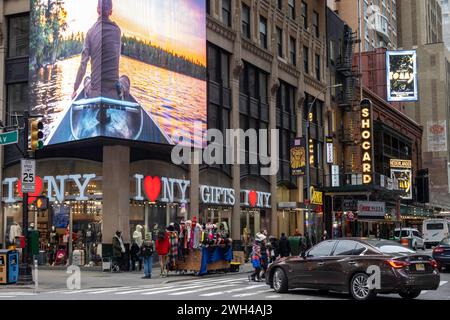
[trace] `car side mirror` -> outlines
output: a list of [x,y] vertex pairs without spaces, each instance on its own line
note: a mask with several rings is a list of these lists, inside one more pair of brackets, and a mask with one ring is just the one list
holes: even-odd
[[306,255],[307,257],[306,252],[307,251],[302,251],[300,254],[300,256],[304,259],[306,259]]

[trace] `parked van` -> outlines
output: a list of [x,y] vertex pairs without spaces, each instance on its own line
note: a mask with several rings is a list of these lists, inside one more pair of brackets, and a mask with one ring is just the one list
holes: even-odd
[[429,220],[424,220],[423,225],[423,232],[425,244],[427,248],[438,245],[443,239],[448,237],[449,235],[450,224],[450,220],[446,219],[427,219]]
[[[425,251],[425,245],[422,236],[418,230],[414,228],[408,228],[407,227],[400,229],[401,228],[396,228],[394,232],[394,238],[401,241],[402,239],[409,240],[411,240],[411,244],[410,244],[413,249],[417,251],[418,247]],[[400,236],[400,232],[401,230],[401,234]],[[408,245],[408,241],[406,242]]]

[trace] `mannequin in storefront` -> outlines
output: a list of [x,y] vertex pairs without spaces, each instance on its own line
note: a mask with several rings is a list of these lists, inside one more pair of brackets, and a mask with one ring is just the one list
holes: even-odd
[[57,234],[55,226],[52,226],[50,231],[49,233],[48,256],[48,261],[50,265],[53,265],[55,260],[56,247],[58,244],[58,234]]
[[13,222],[11,226],[10,227],[9,238],[9,242],[12,244],[16,243],[15,242],[16,237],[18,237],[22,235],[22,230],[20,226],[17,222]]
[[93,249],[95,242],[96,238],[96,234],[95,231],[94,231],[91,223],[89,223],[88,226],[88,228],[85,235],[85,244],[87,257],[86,261],[88,266],[91,261],[92,261]]

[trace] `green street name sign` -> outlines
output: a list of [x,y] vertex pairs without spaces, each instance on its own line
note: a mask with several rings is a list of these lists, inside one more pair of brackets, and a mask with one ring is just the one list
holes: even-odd
[[6,145],[13,144],[18,142],[18,132],[17,130],[15,131],[3,133],[0,133],[0,145]]

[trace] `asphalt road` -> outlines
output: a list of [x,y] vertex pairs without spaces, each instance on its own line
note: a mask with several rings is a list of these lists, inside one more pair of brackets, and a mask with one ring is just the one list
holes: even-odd
[[[146,280],[142,280],[143,285],[127,286],[108,286],[77,290],[42,290],[44,291],[0,289],[0,300],[6,300],[10,299],[17,300],[143,300],[243,300],[274,300],[278,299],[287,300],[340,300],[351,299],[347,294],[337,293],[320,293],[314,290],[293,290],[286,294],[277,294],[263,282],[249,282],[246,273],[199,278],[155,284],[145,284]],[[435,291],[424,291],[418,299],[445,300],[450,300],[450,273],[442,273],[441,278],[441,287]],[[376,299],[402,299],[397,295],[379,295]]]

